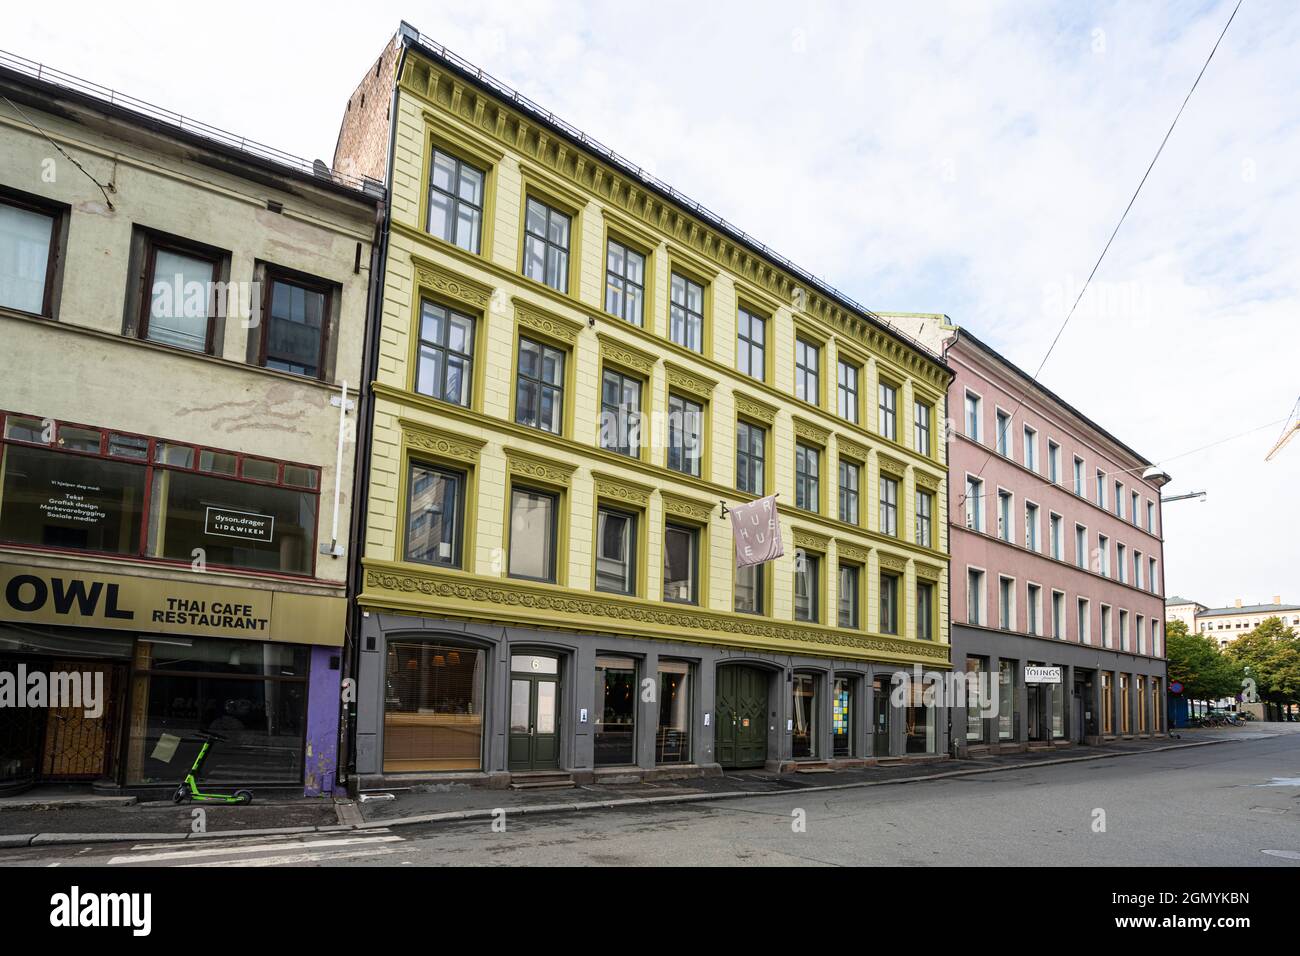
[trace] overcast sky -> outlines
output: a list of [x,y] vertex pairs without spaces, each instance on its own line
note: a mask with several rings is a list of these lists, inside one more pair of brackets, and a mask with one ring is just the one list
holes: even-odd
[[[340,3],[102,4],[72,0],[30,22],[8,15],[0,47],[299,155],[330,160],[345,100],[403,19],[875,310],[946,312],[1030,371],[1036,368],[1226,19],[1234,3],[928,3],[606,2]],[[1233,601],[1300,600],[1300,437],[1272,464],[1262,461],[1300,393],[1300,22],[1291,0],[1246,0],[1106,261],[1042,375],[1044,383],[1175,477],[1166,494],[1205,489],[1209,499],[1165,506],[1166,589],[1216,607]],[[1254,429],[1250,435],[1193,455],[1185,452]]]

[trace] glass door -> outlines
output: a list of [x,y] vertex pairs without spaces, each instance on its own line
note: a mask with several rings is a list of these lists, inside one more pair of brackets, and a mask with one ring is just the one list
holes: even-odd
[[853,694],[853,678],[839,677],[834,679],[832,705],[833,743],[833,757],[849,757],[853,755],[853,721],[854,717]]
[[884,678],[876,677],[873,682],[872,717],[873,755],[878,757],[890,755],[890,729],[889,722],[891,709],[889,703],[890,685]]
[[508,749],[509,770],[513,771],[552,770],[559,768],[559,668],[557,659],[534,655],[512,655],[512,669],[510,703],[510,731]]

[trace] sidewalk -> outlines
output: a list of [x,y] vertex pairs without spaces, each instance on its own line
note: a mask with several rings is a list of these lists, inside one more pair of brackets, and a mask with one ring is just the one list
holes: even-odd
[[205,833],[191,833],[193,804],[178,807],[168,802],[131,803],[128,798],[90,798],[66,804],[39,794],[0,799],[0,847],[91,843],[95,842],[200,839],[216,836],[246,836],[363,829],[490,818],[495,810],[531,814],[728,799],[778,793],[809,792],[897,784],[1055,764],[1118,758],[1130,755],[1265,738],[1300,731],[1300,724],[1256,724],[1245,727],[1178,731],[1180,739],[1114,741],[1100,746],[1075,746],[1025,753],[804,774],[745,771],[683,780],[585,785],[562,789],[519,791],[486,789],[460,784],[426,785],[406,791],[390,791],[394,798],[353,802],[320,798],[258,802],[245,806],[208,806]]

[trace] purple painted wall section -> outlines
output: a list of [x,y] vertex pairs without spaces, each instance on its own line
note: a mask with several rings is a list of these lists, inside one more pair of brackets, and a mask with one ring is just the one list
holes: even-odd
[[327,795],[332,793],[337,776],[337,768],[341,671],[330,669],[330,660],[341,655],[341,649],[316,646],[311,651],[305,759],[304,790],[307,796]]

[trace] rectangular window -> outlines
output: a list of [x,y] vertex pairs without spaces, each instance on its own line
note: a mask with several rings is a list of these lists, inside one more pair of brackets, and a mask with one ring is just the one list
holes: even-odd
[[1134,526],[1139,526],[1140,520],[1140,499],[1139,495],[1136,491],[1131,493],[1130,498],[1131,507],[1129,516]]
[[917,491],[915,506],[915,540],[918,545],[929,548],[933,546],[932,533],[933,505],[934,497],[932,493],[924,491]]
[[[1112,612],[1110,606],[1103,604],[1100,607],[1101,641],[1103,648],[1112,648],[1111,617]],[[1124,651],[1128,650],[1128,616],[1127,611],[1121,609],[1119,617],[1120,649]]]
[[985,576],[983,571],[968,569],[967,593],[968,623],[981,626],[984,622]]
[[801,338],[796,338],[795,347],[795,397],[813,405],[818,405],[820,397],[819,372],[819,364],[820,352],[819,347]]
[[917,639],[926,640],[933,640],[935,636],[934,626],[935,612],[934,603],[935,585],[925,581],[917,581],[916,588],[917,621],[916,634]]
[[421,305],[421,314],[415,389],[417,393],[450,403],[467,407],[470,403],[472,370],[475,340],[475,320],[469,316],[425,300]]
[[330,287],[324,284],[307,282],[269,273],[267,302],[264,307],[259,361],[262,366],[314,378],[323,378],[326,344],[330,313]]
[[899,634],[899,593],[900,577],[895,574],[882,572],[880,576],[880,631],[884,634]]
[[1054,639],[1062,640],[1066,639],[1065,622],[1065,593],[1054,591],[1052,595],[1052,635]]
[[1124,505],[1123,486],[1122,482],[1116,481],[1114,484],[1114,502],[1115,514],[1122,519],[1124,518]]
[[765,380],[766,374],[766,318],[741,306],[738,311],[737,340],[737,370],[760,381]]
[[881,474],[879,482],[880,491],[879,514],[879,532],[892,537],[898,537],[898,495],[899,483],[897,479]]
[[1089,602],[1083,598],[1079,598],[1077,602],[1077,616],[1076,625],[1079,644],[1091,644]]
[[999,454],[1005,457],[1011,457],[1011,441],[1010,434],[1011,418],[1009,414],[999,409],[996,413],[996,449]]
[[1039,585],[1027,584],[1027,632],[1033,635],[1041,635],[1042,590]]
[[764,564],[736,567],[734,587],[734,610],[743,613],[760,614],[764,613]]
[[888,440],[897,441],[897,388],[891,384],[881,381],[878,386],[878,422],[880,434]]
[[933,407],[927,403],[918,400],[914,402],[914,441],[915,449],[918,453],[928,457],[932,454],[931,438],[933,414]]
[[597,517],[596,590],[623,594],[634,594],[636,586],[636,519],[635,515],[600,506]]
[[484,172],[435,147],[432,156],[427,229],[429,233],[470,252],[480,252],[483,215],[485,174]]
[[408,474],[407,509],[406,560],[455,567],[461,567],[461,540],[463,520],[464,474],[412,461]]
[[1106,536],[1099,534],[1097,538],[1098,564],[1098,570],[1101,575],[1106,577],[1110,577],[1109,540]]
[[561,434],[563,420],[564,380],[566,355],[564,351],[527,338],[520,338],[516,390],[516,423],[554,434]]
[[1039,552],[1039,509],[1037,505],[1032,503],[1026,503],[1025,518],[1026,525],[1025,532],[1025,547],[1034,552]]
[[703,405],[675,394],[670,394],[668,401],[668,434],[667,465],[670,469],[696,477],[701,475],[703,448],[702,424],[703,420]]
[[1054,484],[1060,484],[1060,445],[1053,441],[1049,440],[1048,445],[1048,456],[1049,480]]
[[965,395],[965,432],[968,437],[977,442],[981,441],[981,401],[980,397],[968,391]]
[[[1134,585],[1139,589],[1143,588],[1143,557],[1141,552],[1134,552],[1133,559]],[[1123,559],[1119,558],[1121,565]]]
[[608,239],[607,247],[605,311],[637,327],[643,326],[645,271],[645,257],[639,252],[613,239]]
[[668,524],[665,528],[664,553],[664,600],[679,603],[698,604],[698,556],[699,528]]
[[1053,559],[1063,560],[1063,543],[1062,516],[1055,514],[1051,514],[1049,519],[1050,555]]
[[794,616],[795,620],[816,623],[819,619],[819,585],[820,557],[800,549],[796,555],[795,575]]
[[813,512],[819,511],[820,498],[819,475],[820,451],[813,447],[796,442],[796,507]]
[[1076,560],[1076,566],[1083,569],[1087,569],[1088,565],[1087,544],[1087,531],[1086,527],[1076,524],[1075,552]]
[[1146,530],[1154,534],[1155,512],[1155,504],[1149,500],[1146,504]]
[[999,576],[999,590],[998,625],[1001,630],[1014,630],[1015,622],[1015,583],[1014,579]]
[[1148,570],[1147,589],[1153,593],[1157,593],[1157,564],[1155,558],[1148,558]]
[[737,447],[736,484],[738,490],[760,496],[765,492],[765,429],[744,421],[737,421]]
[[859,392],[858,387],[859,367],[841,359],[838,363],[837,383],[838,409],[839,416],[847,421],[857,424],[859,420]]
[[1125,545],[1116,542],[1116,560],[1118,572],[1118,580],[1122,583],[1127,583],[1127,554]]
[[481,769],[485,695],[484,686],[487,667],[484,650],[450,644],[436,644],[413,638],[389,639],[386,643],[383,750],[385,772],[424,770],[477,770]]
[[1024,456],[1024,463],[1026,467],[1032,471],[1037,472],[1038,468],[1037,453],[1037,431],[1025,425],[1023,434]]
[[30,314],[50,316],[53,280],[57,246],[58,218],[36,207],[0,198],[0,306]]
[[841,460],[838,465],[839,475],[839,520],[854,525],[859,525],[859,500],[860,466],[852,462]]
[[998,495],[998,510],[997,514],[998,526],[998,535],[1003,541],[1013,542],[1012,503],[1012,496],[1010,492],[999,490]]
[[704,324],[704,289],[702,285],[674,271],[671,276],[669,330],[671,341],[699,354],[703,352],[702,340]]
[[1083,497],[1085,493],[1084,486],[1084,461],[1076,456],[1073,461],[1073,474],[1074,492],[1078,497]]
[[524,275],[563,293],[568,292],[569,253],[571,221],[569,216],[529,196],[526,202],[524,261]]
[[965,501],[965,517],[966,527],[977,532],[983,532],[983,482],[978,479],[968,477],[967,482]]
[[553,583],[556,579],[557,497],[552,494],[521,488],[514,488],[511,497],[509,559],[509,576]]
[[[198,249],[165,243],[150,236],[147,240],[149,294],[142,297],[145,312],[140,321],[141,337],[149,341],[197,352],[209,352],[212,348],[213,319],[217,316],[214,289],[220,264],[214,256]],[[190,290],[199,290],[196,296]]]
[[856,629],[859,625],[859,580],[860,568],[855,565],[841,564],[839,568],[838,587],[838,625],[842,628]]
[[634,458],[640,456],[641,401],[642,381],[616,370],[606,368],[603,373],[602,382],[600,424],[601,447]]
[[1099,469],[1095,472],[1096,495],[1096,504],[1105,510],[1106,502],[1105,475],[1103,471]]

